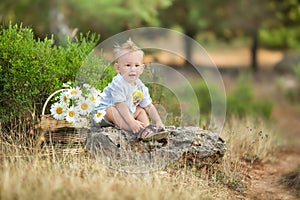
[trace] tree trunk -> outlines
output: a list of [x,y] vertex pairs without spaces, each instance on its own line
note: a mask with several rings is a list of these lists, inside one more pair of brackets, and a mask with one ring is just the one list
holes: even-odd
[[192,46],[193,48],[191,37],[192,39],[196,36],[196,32],[192,30],[186,30],[186,32],[185,32],[187,36],[190,36],[188,37],[183,38],[185,39],[184,43],[185,59],[185,65],[188,66],[191,62],[192,64],[192,53],[193,51]]
[[185,37],[185,41],[184,43],[185,47],[184,45],[185,51],[185,64],[191,63],[192,61],[192,45],[190,39],[190,38]]
[[55,43],[58,44],[65,43],[66,36],[70,36],[72,39],[76,33],[77,30],[75,29],[72,34],[72,30],[71,29],[66,22],[65,15],[64,15],[62,7],[63,5],[60,1],[56,0],[51,0],[49,11],[49,17],[50,25],[49,23],[50,29],[50,33],[54,35],[55,37]]
[[50,4],[49,13],[49,21],[50,33],[56,35],[54,36],[58,35],[59,30],[58,29],[58,22],[56,18],[57,18],[57,9],[58,5],[57,4],[57,0],[52,0]]
[[258,30],[255,30],[252,35],[252,39],[251,54],[251,67],[253,72],[256,72],[258,69],[257,57],[258,43]]

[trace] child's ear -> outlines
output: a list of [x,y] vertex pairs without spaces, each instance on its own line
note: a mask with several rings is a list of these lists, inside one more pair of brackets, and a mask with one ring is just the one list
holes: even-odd
[[120,68],[119,64],[116,62],[114,65],[116,71],[119,72],[119,68]]

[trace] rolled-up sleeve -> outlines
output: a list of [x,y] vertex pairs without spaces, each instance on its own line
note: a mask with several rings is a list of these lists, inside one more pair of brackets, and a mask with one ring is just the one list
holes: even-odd
[[148,88],[144,85],[142,86],[143,98],[139,105],[144,108],[150,104],[152,103],[152,101]]
[[127,99],[126,95],[125,88],[117,82],[115,82],[111,88],[112,102],[114,104],[122,102],[125,102]]

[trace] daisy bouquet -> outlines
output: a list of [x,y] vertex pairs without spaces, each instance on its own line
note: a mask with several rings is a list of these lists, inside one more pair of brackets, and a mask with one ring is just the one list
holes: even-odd
[[51,114],[55,120],[65,120],[70,123],[75,127],[88,127],[90,123],[91,117],[98,124],[103,118],[106,112],[101,110],[95,112],[94,107],[99,104],[99,96],[101,96],[101,91],[87,84],[83,84],[82,87],[77,86],[73,87],[68,83],[63,85],[65,89],[64,88],[58,97],[57,96],[58,101],[52,104],[50,110]]

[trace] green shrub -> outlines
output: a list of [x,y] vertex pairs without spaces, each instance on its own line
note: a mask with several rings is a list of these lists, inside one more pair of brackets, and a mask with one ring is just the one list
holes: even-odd
[[248,115],[257,116],[261,116],[267,118],[271,116],[272,107],[272,103],[267,101],[261,101],[254,98],[252,84],[248,77],[246,76],[241,76],[237,81],[233,90],[230,94],[227,95],[227,115],[231,116],[232,115],[236,115],[240,117],[244,117]]
[[[87,56],[93,49],[99,40],[99,36],[93,34],[81,35],[72,42],[69,38],[65,47],[59,46],[54,46],[53,38],[46,38],[42,40],[34,38],[34,34],[30,28],[19,25],[10,25],[6,28],[0,27],[0,91],[0,109],[1,123],[3,128],[4,123],[20,123],[18,119],[27,119],[32,122],[36,120],[40,116],[43,104],[48,96],[55,91],[62,88],[62,84],[69,81],[75,82],[77,73],[84,62]],[[107,69],[104,73],[112,74],[107,66],[101,68]],[[95,85],[102,86],[107,83],[102,81],[103,82]],[[102,63],[99,58],[98,69]]]
[[92,54],[88,55],[81,67],[78,71],[77,74],[76,81],[77,85],[81,85],[84,83],[86,83],[101,90],[102,91],[112,80],[112,79],[117,73],[114,67],[109,64],[104,58],[98,56],[98,55],[91,53]]
[[296,77],[297,83],[296,87],[294,89],[295,91],[294,92],[292,91],[290,92],[294,94],[294,99],[298,102],[299,97],[300,99],[300,62],[298,62],[293,68],[293,72],[294,72]]
[[300,49],[300,45],[299,26],[294,28],[285,29],[287,28],[281,28],[270,30],[262,30],[260,31],[260,35],[261,45],[268,48],[279,49]]
[[296,76],[298,82],[300,83],[300,62],[296,64],[293,68],[293,70]]

